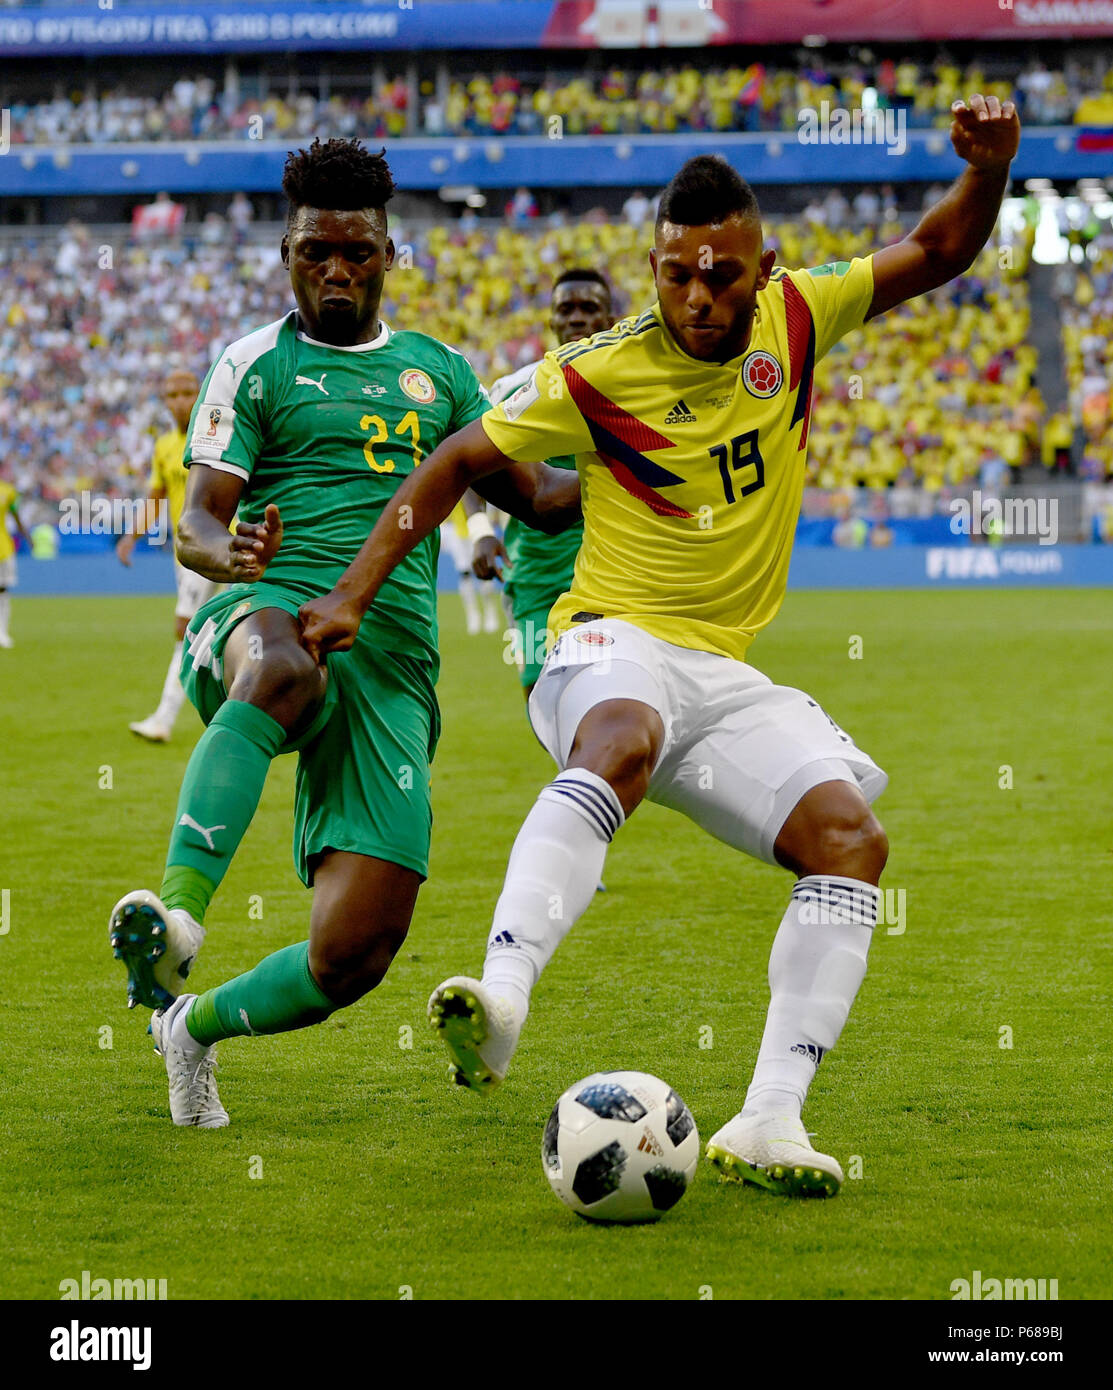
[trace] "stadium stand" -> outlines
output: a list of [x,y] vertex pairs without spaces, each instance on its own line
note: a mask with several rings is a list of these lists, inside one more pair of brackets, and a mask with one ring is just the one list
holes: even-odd
[[[201,236],[142,243],[124,234],[104,243],[75,223],[58,238],[0,249],[0,448],[13,463],[33,522],[49,521],[59,499],[85,489],[111,496],[132,495],[144,486],[150,437],[161,429],[156,392],[164,372],[179,364],[203,373],[220,345],[279,316],[288,308],[288,281],[278,258],[279,227],[262,227],[240,242],[223,226],[211,222]],[[1035,351],[1022,343],[1029,315],[1021,266],[1006,275],[989,248],[967,276],[851,336],[820,365],[809,480],[823,489],[922,489],[932,495],[992,475],[996,458],[1019,468],[1038,447],[1039,404],[1033,393]],[[443,223],[395,233],[413,256],[388,279],[389,322],[420,329],[461,347],[486,382],[535,359],[544,349],[549,285],[562,268],[587,261],[607,266],[624,311],[635,312],[652,299],[643,232],[620,220],[523,231],[495,224],[467,232]],[[869,251],[878,243],[876,230],[771,222],[767,233],[784,265],[819,264]],[[979,421],[980,448],[970,444],[970,420]],[[890,241],[902,233],[898,223],[888,222],[882,232]],[[858,401],[852,417],[841,404]]]
[[873,105],[902,111],[909,128],[948,128],[950,103],[972,89],[1017,101],[1025,125],[1113,124],[1113,74],[1101,55],[1067,55],[1053,68],[1038,58],[1021,66],[996,54],[958,62],[942,51],[931,61],[862,55],[820,59],[813,55],[791,66],[760,62],[705,67],[613,65],[597,72],[563,61],[532,77],[486,69],[450,79],[448,63],[408,79],[400,72],[369,80],[366,71],[328,70],[296,79],[238,69],[220,88],[209,73],[182,74],[157,93],[143,92],[143,75],[120,85],[117,70],[66,85],[44,71],[15,83],[10,75],[0,82],[0,99],[10,110],[13,145],[184,140],[280,139],[330,135],[387,138],[418,134],[432,136],[545,134],[554,116],[568,135],[655,134],[744,131],[753,133],[796,130],[798,111],[823,104],[852,110]]

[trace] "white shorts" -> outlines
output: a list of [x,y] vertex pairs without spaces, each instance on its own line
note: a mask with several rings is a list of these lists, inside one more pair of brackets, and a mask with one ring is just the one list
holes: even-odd
[[472,565],[473,544],[470,539],[460,535],[452,524],[446,522],[440,528],[441,543],[460,574],[472,574]]
[[177,587],[177,601],[174,616],[187,620],[191,619],[202,605],[218,591],[220,585],[213,581],[207,579],[175,561],[175,572]]
[[812,787],[831,780],[851,781],[872,803],[887,786],[888,777],[811,698],[795,688],[778,686],[747,664],[718,655],[673,646],[623,621],[600,620],[580,625],[563,634],[550,653],[529,702],[530,719],[537,736],[560,767],[564,767],[581,720],[594,705],[613,699],[635,699],[659,712],[666,731],[662,750],[649,784],[648,800],[681,812],[718,839],[772,865],[776,838],[795,805]]
[[10,589],[17,586],[17,566],[16,557],[13,555],[5,560],[0,561],[0,589]]

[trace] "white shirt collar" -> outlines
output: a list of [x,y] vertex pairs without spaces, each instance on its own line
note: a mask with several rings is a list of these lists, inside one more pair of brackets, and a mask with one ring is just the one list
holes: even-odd
[[380,332],[374,339],[364,343],[344,346],[323,342],[312,338],[302,330],[297,330],[297,338],[313,346],[345,352],[363,353],[384,346],[392,335],[392,331],[385,321],[380,320]]

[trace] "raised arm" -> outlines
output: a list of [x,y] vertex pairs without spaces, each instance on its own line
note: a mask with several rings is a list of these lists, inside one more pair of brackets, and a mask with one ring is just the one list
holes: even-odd
[[189,469],[185,501],[176,536],[176,556],[182,565],[215,582],[248,582],[259,579],[281,544],[282,526],[278,508],[272,504],[266,507],[264,524],[238,523],[234,535],[229,530],[244,488],[244,481],[240,476],[195,462]]
[[968,166],[943,198],[927,211],[908,237],[875,253],[873,258],[874,292],[867,319],[950,281],[968,269],[991,236],[1009,180],[1009,167],[1018,150],[1020,127],[1013,102],[973,95],[969,104],[956,100],[950,138],[957,154],[966,161]]
[[554,469],[542,463],[521,464],[510,459],[492,444],[480,420],[475,420],[447,439],[410,475],[384,509],[366,542],[329,594],[305,604],[300,610],[303,643],[318,662],[329,650],[344,650],[352,646],[362,619],[388,575],[403,558],[440,525],[470,486],[489,501],[537,529],[556,534],[574,523],[580,516],[578,476],[570,470]]

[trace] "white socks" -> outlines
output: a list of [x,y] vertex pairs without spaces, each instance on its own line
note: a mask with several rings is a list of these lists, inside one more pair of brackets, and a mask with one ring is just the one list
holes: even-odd
[[530,990],[565,935],[593,900],[610,840],[626,819],[616,793],[602,777],[583,768],[566,769],[543,789],[516,837],[488,942],[482,985],[513,1004],[519,1027],[528,1013]]
[[880,890],[871,884],[848,878],[816,874],[798,881],[772,947],[769,965],[770,1003],[759,1054],[742,1114],[773,1111],[798,1117],[821,1057],[836,1043],[865,974],[872,929],[876,925]]
[[185,699],[185,692],[180,682],[179,675],[183,647],[183,643],[180,639],[174,646],[158,707],[153,718],[168,729],[172,729]]
[[9,628],[11,599],[10,594],[7,590],[0,592],[0,639],[9,640],[10,636]]

